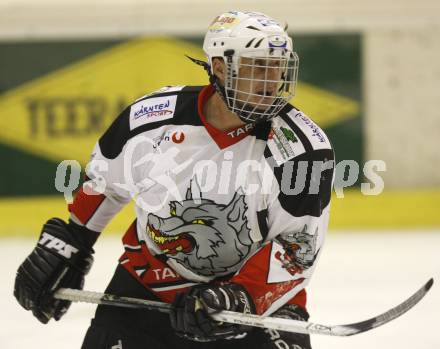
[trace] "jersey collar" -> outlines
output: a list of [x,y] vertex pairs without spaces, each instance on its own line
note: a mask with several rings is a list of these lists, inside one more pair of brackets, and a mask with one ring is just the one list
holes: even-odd
[[200,92],[198,96],[198,113],[203,124],[204,124],[205,128],[211,137],[216,143],[220,149],[226,148],[238,142],[247,136],[251,132],[254,127],[254,124],[248,124],[223,131],[218,129],[210,124],[207,120],[203,112],[203,107],[209,98],[215,93],[215,89],[212,85],[208,85],[203,88]]

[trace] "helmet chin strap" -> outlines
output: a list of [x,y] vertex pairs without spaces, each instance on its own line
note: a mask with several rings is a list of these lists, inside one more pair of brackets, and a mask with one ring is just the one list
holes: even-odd
[[213,85],[216,90],[219,94],[227,106],[226,92],[224,86],[221,85],[220,81],[216,75],[211,73],[210,65],[207,62],[196,59],[186,55],[186,57],[196,64],[202,66],[207,73],[209,77],[209,81],[211,85]]

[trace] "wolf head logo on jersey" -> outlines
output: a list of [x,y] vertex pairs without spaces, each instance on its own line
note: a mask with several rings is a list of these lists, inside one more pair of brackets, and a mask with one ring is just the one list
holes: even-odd
[[250,236],[250,230],[247,225],[245,196],[236,192],[231,201],[226,205],[217,203],[208,199],[203,199],[197,181],[193,178],[187,191],[185,200],[181,202],[175,201],[170,202],[170,217],[165,218],[149,213],[147,228],[149,236],[168,257],[177,261],[189,269],[201,275],[209,276],[214,275],[228,274],[238,268],[241,262],[249,255],[252,242]]
[[320,250],[316,251],[316,239],[318,235],[316,232],[312,235],[307,233],[307,225],[304,225],[304,227],[300,232],[281,234],[277,239],[285,249],[286,253],[276,252],[275,257],[282,263],[284,268],[291,274],[294,275],[298,273],[301,273],[312,266]]

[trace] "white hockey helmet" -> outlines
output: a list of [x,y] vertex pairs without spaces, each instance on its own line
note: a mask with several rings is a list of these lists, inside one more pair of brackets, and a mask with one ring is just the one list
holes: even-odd
[[[249,12],[229,11],[216,17],[209,27],[204,40],[203,49],[207,56],[209,65],[207,69],[210,75],[210,80],[225,101],[229,109],[244,121],[248,123],[269,120],[275,116],[294,96],[297,79],[299,58],[292,48],[292,40],[282,26],[275,20],[261,13]],[[213,72],[213,60],[216,56],[222,58],[226,66],[226,72],[223,86]]]

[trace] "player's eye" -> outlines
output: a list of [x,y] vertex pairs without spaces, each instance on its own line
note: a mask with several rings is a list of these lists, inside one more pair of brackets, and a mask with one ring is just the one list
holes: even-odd
[[173,206],[172,208],[171,206],[170,211],[171,216],[176,216],[176,210]]
[[208,223],[204,220],[200,219],[196,219],[190,222],[193,224],[200,224],[205,225]]

